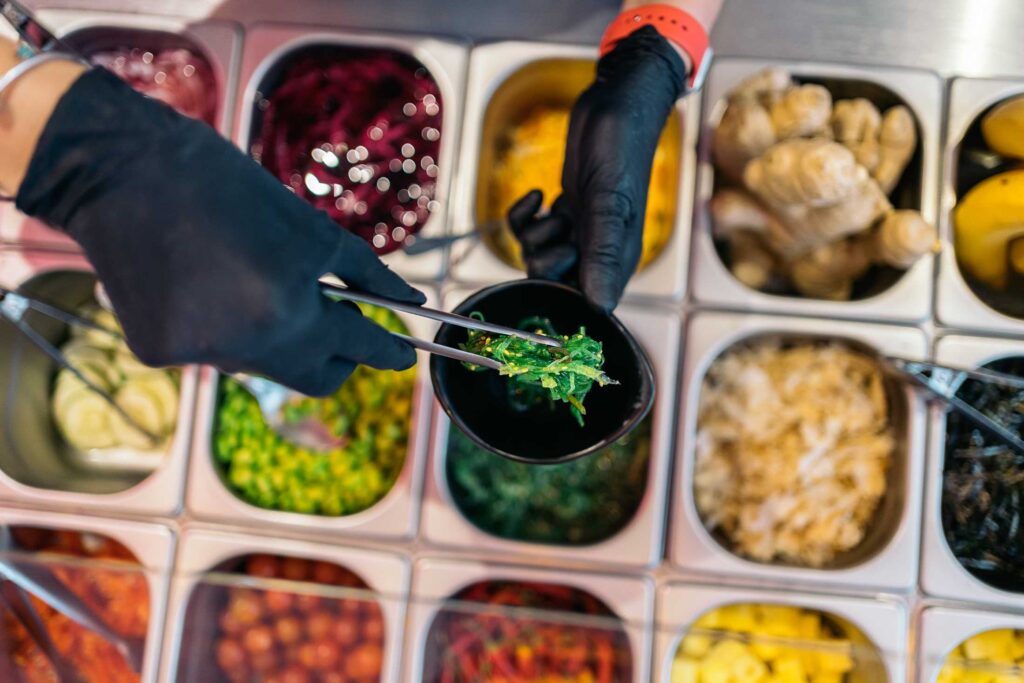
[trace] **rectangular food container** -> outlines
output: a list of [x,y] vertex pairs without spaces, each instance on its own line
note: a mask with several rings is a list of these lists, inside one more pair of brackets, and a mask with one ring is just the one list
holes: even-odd
[[[238,57],[241,49],[241,28],[234,23],[213,19],[191,20],[179,17],[79,10],[44,9],[37,12],[38,21],[86,55],[94,51],[123,46],[132,46],[132,36],[147,36],[146,47],[163,48],[189,47],[198,50],[208,61],[217,81],[219,92],[216,117],[218,130],[225,136],[230,135],[234,114],[234,100],[237,84]],[[0,241],[36,246],[49,246],[78,250],[77,245],[64,234],[53,230],[41,223],[18,212],[12,203],[2,203],[0,207]]]
[[[944,474],[946,416],[942,405],[933,405],[929,417],[930,431],[923,528],[921,571],[921,587],[928,596],[996,605],[1024,608],[1024,594],[1001,590],[986,584],[966,570],[955,557],[946,541],[941,515]],[[940,338],[935,345],[935,359],[937,363],[957,367],[973,368],[1001,358],[1024,355],[1024,343],[1019,340],[986,338],[951,335]]]
[[716,358],[739,342],[759,338],[846,341],[855,349],[921,360],[928,354],[925,334],[917,328],[853,322],[702,312],[688,319],[682,372],[681,413],[674,503],[670,525],[670,558],[673,564],[689,572],[740,577],[799,585],[837,585],[887,591],[907,591],[914,587],[917,578],[920,509],[926,427],[926,412],[923,398],[909,386],[893,385],[893,419],[897,443],[896,454],[887,476],[888,487],[877,511],[875,521],[859,546],[837,559],[837,567],[820,569],[760,563],[742,558],[719,543],[705,527],[699,515],[693,490],[698,406],[704,375]]
[[[297,50],[311,46],[322,45],[354,48],[387,49],[410,55],[420,61],[428,70],[437,83],[441,93],[443,118],[435,199],[440,204],[417,235],[425,239],[444,236],[449,206],[449,193],[453,177],[462,116],[468,49],[461,43],[429,37],[387,33],[347,32],[318,27],[277,24],[256,24],[247,34],[241,60],[235,140],[247,154],[254,139],[254,111],[262,81],[267,78]],[[399,251],[385,256],[383,260],[405,278],[432,282],[443,275],[445,263],[444,251],[435,251],[419,256],[411,257]]]
[[[143,475],[146,460],[141,453],[131,459],[137,464],[120,467],[115,463],[91,463],[77,457],[58,435],[50,414],[49,400],[55,364],[5,320],[0,322],[0,357],[6,359],[0,378],[8,396],[0,405],[6,427],[0,450],[0,500],[49,507],[117,513],[147,514],[153,516],[173,516],[181,509],[190,444],[198,368],[190,366],[182,369],[176,430],[165,456],[149,475]],[[95,279],[87,262],[79,254],[5,249],[0,251],[0,284],[11,289],[21,289],[55,305],[73,309],[92,295]],[[62,337],[66,327],[35,314],[26,317],[28,323],[54,343]]]
[[[433,397],[429,374],[429,355],[421,351],[418,355],[416,383],[413,393],[408,449],[402,472],[390,491],[373,506],[361,512],[346,516],[332,517],[264,509],[245,502],[227,487],[214,461],[212,439],[218,399],[219,374],[213,367],[202,367],[198,383],[196,415],[192,451],[192,460],[186,497],[186,507],[196,518],[264,527],[268,525],[298,529],[316,533],[366,535],[408,539],[414,535],[417,527],[426,444],[429,436],[430,408]],[[428,319],[412,316],[400,316],[409,328],[411,334],[422,339],[433,339],[437,325]],[[428,291],[428,306],[436,306],[436,296]]]
[[[405,659],[403,681],[413,683],[420,681],[425,661],[425,649],[431,625],[438,613],[444,609],[446,601],[463,588],[480,581],[507,581],[548,583],[584,590],[605,603],[621,620],[632,649],[634,670],[632,683],[649,682],[653,588],[650,579],[584,572],[533,569],[486,563],[480,561],[431,558],[417,560],[414,571],[407,629],[407,655]],[[551,623],[571,622],[572,616],[551,612]]]
[[956,78],[950,85],[947,135],[943,157],[942,189],[939,222],[942,250],[936,289],[936,318],[945,326],[962,329],[1017,334],[1024,332],[1024,320],[1001,313],[981,300],[965,280],[958,266],[954,248],[953,227],[953,212],[957,201],[956,190],[959,168],[959,153],[965,136],[976,119],[1001,100],[1024,93],[1024,81],[1011,80]]
[[[597,544],[580,546],[542,544],[502,539],[478,528],[458,509],[449,488],[446,473],[446,457],[450,421],[435,400],[434,407],[437,418],[434,422],[423,502],[422,537],[429,542],[441,546],[470,548],[477,552],[526,555],[547,559],[563,558],[572,561],[590,561],[605,564],[653,566],[661,560],[675,412],[675,388],[680,328],[680,319],[673,313],[627,306],[620,307],[617,313],[647,351],[655,369],[658,392],[652,415],[652,434],[646,493],[632,520],[614,536]],[[451,304],[468,297],[469,291],[457,291],[445,298]]]
[[[244,575],[230,576],[232,561],[252,554],[267,554],[330,562],[351,570],[364,580],[370,591],[377,594],[385,625],[385,640],[381,683],[397,682],[403,649],[403,636],[410,571],[408,560],[397,554],[223,531],[191,526],[183,532],[170,593],[161,676],[162,683],[173,683],[189,675],[184,663],[197,661],[189,655],[190,649],[213,640],[218,619],[215,601],[218,592],[234,587],[248,587],[257,592],[272,590],[277,586]],[[333,599],[367,600],[365,592],[357,591],[348,596],[336,595]],[[293,585],[280,587],[280,591],[300,594]],[[202,664],[212,670],[216,665],[213,661]]]
[[[951,652],[967,639],[978,634],[997,629],[1024,630],[1024,616],[1004,614],[989,610],[971,609],[959,609],[952,607],[937,606],[924,608],[919,616],[916,683],[936,683],[938,675]],[[977,680],[1012,681],[1017,676],[991,677],[980,671]]]
[[876,655],[845,679],[853,683],[904,683],[908,680],[905,657],[908,640],[906,608],[900,601],[885,599],[870,599],[832,595],[761,590],[682,583],[670,583],[659,588],[657,598],[655,648],[655,683],[671,683],[672,663],[680,641],[694,621],[708,612],[728,605],[748,603],[790,606],[816,610],[845,620],[862,632],[869,642],[856,644],[876,650]]
[[[932,72],[801,62],[790,62],[722,58],[712,64],[706,89],[693,235],[693,295],[698,305],[765,312],[915,323],[924,321],[931,313],[933,258],[924,256],[890,287],[871,297],[856,301],[831,301],[767,294],[742,285],[728,270],[715,248],[707,205],[714,192],[714,170],[711,159],[711,134],[723,114],[728,93],[746,78],[768,67],[784,68],[797,77],[847,83],[850,91],[843,97],[870,97],[881,89],[903,100],[917,119],[919,134],[920,169],[917,191],[920,205],[914,206],[930,224],[935,224],[936,216],[940,142],[942,130],[943,81]],[[913,173],[912,165],[905,173]]]
[[[470,234],[478,227],[477,206],[483,185],[495,162],[495,152],[501,148],[502,130],[516,114],[537,103],[554,102],[569,106],[585,85],[569,79],[565,72],[566,62],[593,61],[598,57],[596,48],[569,45],[520,42],[501,42],[473,48],[471,52],[463,135],[458,176],[454,192],[450,223],[452,235]],[[658,258],[632,278],[626,291],[628,298],[682,299],[686,289],[689,254],[689,239],[700,103],[699,95],[691,94],[677,105],[676,113],[680,126],[679,180],[673,234]],[[452,246],[451,275],[460,282],[490,284],[523,277],[523,273],[505,264],[474,237]],[[491,105],[502,107],[492,112]]]
[[[10,509],[0,509],[0,526],[24,526],[92,533],[110,538],[122,544],[135,555],[141,566],[139,571],[144,573],[149,587],[150,616],[140,683],[156,683],[159,665],[171,570],[173,565],[175,541],[173,532],[169,528],[156,524],[135,522],[78,515]],[[10,558],[19,562],[24,555],[19,554]],[[51,561],[58,562],[53,556],[49,556]],[[88,569],[88,563],[80,565]]]

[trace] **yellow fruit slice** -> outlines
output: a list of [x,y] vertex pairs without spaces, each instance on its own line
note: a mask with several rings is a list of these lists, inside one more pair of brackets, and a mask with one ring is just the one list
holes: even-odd
[[967,193],[954,210],[954,233],[955,251],[961,270],[993,289],[1005,289],[1009,270],[1007,255],[1010,243],[1024,234],[1024,171],[1016,170],[995,175],[978,184]]
[[1018,96],[1002,103],[985,116],[982,122],[982,134],[988,146],[995,152],[1001,155],[1017,158],[1024,158],[1024,96]]

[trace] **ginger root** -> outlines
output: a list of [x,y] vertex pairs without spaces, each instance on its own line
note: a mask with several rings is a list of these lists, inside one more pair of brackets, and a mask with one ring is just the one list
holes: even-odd
[[837,301],[848,300],[851,295],[854,281],[866,272],[872,263],[873,241],[859,238],[852,238],[838,241],[818,248],[791,264],[790,273],[794,287],[803,295],[811,297]]
[[777,273],[776,257],[756,233],[744,230],[734,232],[729,241],[731,260],[730,269],[732,273],[740,282],[753,289],[765,289],[772,281]]
[[878,166],[880,155],[880,145],[879,136],[882,118],[878,108],[866,98],[850,99],[836,102],[831,119],[832,130],[834,139],[852,151],[857,161],[871,173]]
[[875,234],[875,250],[874,260],[901,269],[906,269],[913,265],[921,256],[937,248],[937,230],[931,225],[916,211],[901,210],[892,212],[882,221]]
[[852,152],[840,144],[820,139],[793,139],[776,144],[748,165],[743,176],[745,186],[769,206],[829,206],[847,198],[867,176],[866,171],[858,165]]
[[803,85],[789,90],[769,106],[769,111],[776,139],[785,140],[798,137],[810,137],[823,134],[829,123],[832,111],[832,97],[828,90],[819,85]]
[[898,183],[917,146],[917,135],[916,124],[910,111],[905,106],[896,106],[886,112],[882,120],[879,139],[880,145],[880,157],[878,165],[871,172],[885,194],[891,193]]
[[751,76],[744,80],[731,91],[729,95],[730,102],[751,101],[764,105],[769,105],[783,93],[793,87],[792,75],[784,69],[775,67],[766,69]]
[[755,102],[739,102],[728,107],[721,121],[713,133],[712,144],[714,164],[734,182],[740,180],[747,163],[761,155],[776,142],[775,134],[770,115],[766,109]]

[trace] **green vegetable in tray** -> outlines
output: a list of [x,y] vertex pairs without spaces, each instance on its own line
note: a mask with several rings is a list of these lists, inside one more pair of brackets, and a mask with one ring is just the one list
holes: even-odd
[[[315,452],[284,441],[266,425],[255,399],[232,380],[221,380],[212,450],[230,488],[245,501],[263,508],[300,513],[339,516],[353,514],[372,507],[388,493],[401,473],[406,456],[416,368],[400,372],[382,371],[360,366],[333,396],[322,399],[305,399],[289,408],[295,416],[315,413],[345,443],[329,452]],[[384,309],[360,306],[365,314],[389,330],[407,333],[407,328],[397,316]]]
[[[546,394],[552,402],[562,401],[568,403],[574,416],[582,427],[586,410],[582,402],[595,383],[601,386],[618,383],[601,370],[605,360],[601,343],[586,335],[585,329],[581,327],[577,334],[560,336],[564,347],[557,348],[510,336],[496,335],[478,330],[470,330],[467,342],[461,345],[461,349],[502,362],[500,374],[509,377],[514,400],[526,404],[532,403]],[[552,337],[558,336],[549,320],[535,317],[521,321],[517,328]],[[466,364],[467,368],[476,371],[485,369],[475,365]],[[482,314],[473,312],[472,317],[483,320]]]
[[[93,384],[109,393],[123,410],[140,426],[164,441],[154,446],[147,437],[69,370],[63,369],[57,373],[51,397],[51,407],[55,423],[68,443],[81,450],[127,448],[143,451],[163,450],[175,430],[178,415],[179,395],[177,371],[146,367],[132,354],[123,340],[100,331],[83,328],[73,328],[73,337],[60,348],[68,362]],[[120,331],[120,325],[111,312],[91,306],[79,311],[79,315],[114,331]]]
[[621,530],[636,513],[646,488],[650,453],[650,420],[644,420],[635,430],[610,446],[590,456],[564,464],[537,466],[514,462],[481,449],[455,426],[450,427],[446,460],[447,481],[456,505],[468,520],[487,533],[504,538],[529,542],[568,545],[586,545],[603,541]]

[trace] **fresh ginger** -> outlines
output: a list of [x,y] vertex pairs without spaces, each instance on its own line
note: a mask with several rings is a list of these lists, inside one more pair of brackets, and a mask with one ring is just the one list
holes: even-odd
[[865,98],[833,101],[830,92],[819,85],[797,85],[785,70],[769,69],[744,80],[729,96],[727,106],[712,137],[714,163],[727,187],[718,188],[709,206],[716,238],[729,242],[735,276],[749,286],[760,289],[788,281],[802,295],[836,300],[849,299],[854,281],[875,264],[905,269],[934,248],[936,231],[915,211],[895,211],[888,197],[899,182],[918,145],[917,126],[910,111],[900,104],[883,112]]

